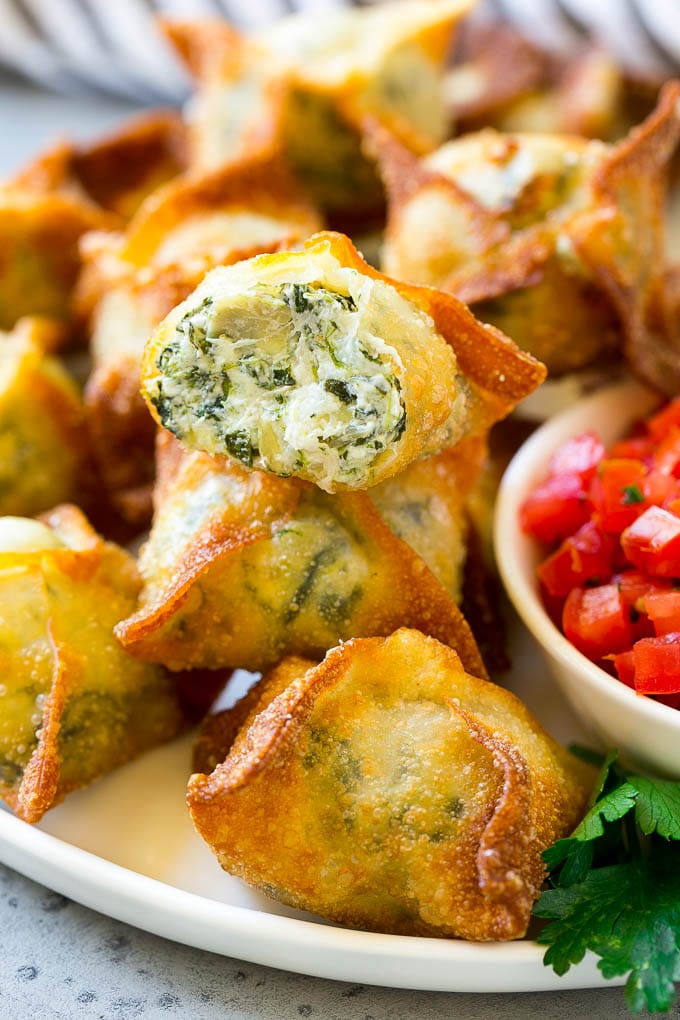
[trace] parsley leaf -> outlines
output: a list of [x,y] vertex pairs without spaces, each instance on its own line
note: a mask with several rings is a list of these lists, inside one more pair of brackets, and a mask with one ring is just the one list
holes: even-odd
[[674,1001],[674,981],[680,980],[680,783],[624,774],[613,753],[607,757],[594,790],[588,812],[569,838],[560,840],[543,853],[553,887],[543,892],[533,914],[551,922],[539,933],[538,943],[548,947],[543,961],[561,975],[591,951],[600,957],[598,965],[605,978],[629,974],[625,995],[633,1013],[669,1011]]
[[646,835],[656,832],[662,837],[672,840],[680,840],[680,784],[666,781],[654,780],[643,777],[630,777],[628,785],[636,791],[635,812],[636,820],[642,831]]
[[645,498],[643,493],[639,486],[634,483],[623,487],[622,492],[623,493],[621,501],[622,505],[632,505],[644,502]]
[[599,968],[607,979],[631,972],[626,987],[626,997],[631,1010],[636,1013],[645,1008],[652,1012],[668,1010],[673,1002],[674,992],[673,979],[680,975],[680,873],[676,857],[661,868],[658,861],[633,861],[591,871],[582,883],[565,888],[557,888],[543,893],[534,912],[538,917],[558,919],[538,934],[538,943],[549,946],[543,962],[552,965],[558,974],[564,974],[571,965],[580,961],[588,948],[600,956]]

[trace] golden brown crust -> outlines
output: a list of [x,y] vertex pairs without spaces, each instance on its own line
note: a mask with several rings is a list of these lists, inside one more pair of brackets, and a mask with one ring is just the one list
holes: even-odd
[[94,480],[83,406],[75,384],[59,362],[48,352],[62,334],[60,327],[45,319],[22,318],[11,333],[2,336],[0,350],[3,380],[0,389],[0,430],[3,436],[0,464],[0,515],[32,516],[66,500],[76,500],[83,505],[90,504]]
[[[165,32],[198,82],[192,129],[192,164],[197,167],[215,166],[252,153],[281,151],[306,189],[324,207],[342,215],[348,210],[380,210],[381,188],[373,167],[362,156],[358,134],[362,117],[368,113],[380,117],[413,151],[426,152],[445,137],[448,117],[436,81],[445,60],[454,27],[471,4],[465,0],[434,4],[411,4],[392,11],[345,12],[337,37],[338,53],[332,53],[334,39],[323,21],[303,16],[289,23],[290,35],[282,40],[276,28],[249,38],[218,22],[164,22]],[[369,57],[351,41],[361,22],[376,45]],[[304,37],[318,36],[319,53]]]
[[[386,285],[430,318],[426,325],[432,342],[404,343],[386,313],[382,318],[383,339],[393,346],[399,361],[393,369],[399,381],[407,422],[397,444],[390,442],[360,473],[336,473],[320,479],[322,473],[317,464],[296,466],[294,473],[334,492],[367,488],[394,476],[414,460],[455,444],[467,436],[485,432],[495,422],[504,417],[545,379],[545,367],[492,326],[479,322],[465,306],[452,295],[429,287],[416,286],[384,275],[368,264],[345,235],[325,230],[307,239],[300,250],[260,256],[242,269],[250,274],[247,280],[259,282],[275,276],[278,281],[296,277],[308,263],[323,280],[324,267],[339,266]],[[155,331],[144,350],[141,373],[143,393],[152,414],[160,427],[167,423],[157,397],[163,385],[162,352],[171,343],[181,318],[205,297],[212,297],[231,276],[218,270],[207,277],[187,301],[173,310]],[[184,426],[182,438],[188,445],[197,444],[190,426]],[[221,453],[223,449],[211,450],[210,435],[201,448]]]
[[610,53],[596,46],[583,46],[564,57],[542,51],[513,27],[502,21],[464,24],[456,63],[447,76],[446,95],[460,134],[492,126],[501,131],[539,131],[564,133],[609,140],[625,134],[631,113],[622,73]]
[[[158,189],[145,201],[122,234],[90,234],[82,242],[85,265],[76,294],[80,315],[92,322],[94,368],[86,387],[85,398],[90,432],[101,479],[113,504],[128,522],[142,528],[150,518],[150,487],[154,475],[153,445],[156,428],[139,393],[139,363],[144,342],[161,319],[193,290],[208,269],[296,243],[320,227],[320,217],[299,191],[279,159],[268,155],[207,173],[181,176]],[[251,242],[242,230],[228,229],[228,220],[243,214],[270,221],[269,236]]]
[[[289,85],[288,76],[277,70],[273,74],[269,68],[269,55],[252,41],[222,20],[202,19],[198,21],[160,18],[159,26],[198,84],[198,108],[195,112],[190,130],[190,166],[200,169],[240,160],[246,155],[267,158],[281,153],[281,126],[285,98]],[[232,139],[231,151],[223,152],[220,159],[215,159],[210,136],[215,129],[210,96],[251,75],[256,79],[262,95],[261,112],[254,120],[246,115],[239,136]]]
[[[677,84],[669,83],[662,93],[657,109],[644,124],[613,148],[567,136],[504,135],[488,131],[460,139],[441,152],[457,166],[466,152],[481,168],[508,167],[523,148],[540,161],[542,144],[552,146],[553,161],[560,145],[571,160],[562,184],[557,173],[533,171],[533,177],[517,188],[506,202],[487,208],[451,180],[445,180],[378,133],[372,137],[391,198],[385,257],[388,270],[414,280],[433,283],[471,303],[478,317],[495,323],[547,364],[552,375],[574,371],[622,348],[639,372],[643,358],[659,346],[649,325],[662,285],[663,243],[662,214],[667,168],[680,131]],[[565,186],[579,189],[564,205],[557,191]],[[572,171],[579,175],[568,184]],[[505,226],[505,238],[497,231]]]
[[192,776],[187,797],[194,823],[225,869],[276,898],[344,924],[403,934],[457,936],[480,941],[522,937],[545,874],[540,852],[573,826],[585,804],[591,772],[552,741],[513,694],[466,674],[454,652],[420,633],[403,629],[388,637],[353,640],[331,651],[320,665],[281,663],[278,677],[264,678],[261,702],[251,692],[247,713],[237,708],[240,730],[225,761],[211,773]]
[[[331,644],[358,634],[385,634],[402,624],[417,627],[456,648],[469,670],[484,676],[484,668],[471,632],[450,593],[432,572],[439,558],[439,546],[458,531],[465,494],[480,463],[480,443],[469,444],[466,460],[446,454],[412,466],[401,477],[406,487],[413,471],[415,489],[422,491],[422,513],[432,495],[444,507],[437,519],[424,516],[422,526],[442,531],[438,545],[430,534],[421,557],[387,525],[388,505],[379,512],[368,493],[359,492],[329,496],[306,483],[247,470],[232,461],[184,451],[166,432],[159,435],[159,478],[156,493],[156,520],[142,561],[146,584],[141,607],[115,630],[126,648],[139,657],[178,669],[209,666],[259,669],[270,665],[285,653],[322,654]],[[399,478],[386,484],[399,487]]]
[[232,748],[243,737],[255,716],[260,712],[293,681],[316,664],[311,660],[290,656],[273,668],[228,709],[209,715],[202,722],[193,749],[192,767],[194,772],[210,773],[225,759]]
[[67,141],[59,143],[43,153],[10,180],[12,188],[49,193],[59,192],[90,201],[124,221],[129,219],[147,195],[168,180],[180,173],[187,163],[185,129],[180,114],[170,110],[158,110],[132,119],[111,134],[87,146],[77,146]]
[[12,187],[0,189],[0,329],[11,329],[22,316],[43,315],[68,323],[71,318],[71,296],[80,268],[78,241],[84,232],[114,224],[112,218],[87,200],[61,192],[45,193]]
[[483,432],[494,422],[507,415],[517,402],[534,390],[545,378],[545,367],[530,355],[526,354],[511,340],[493,327],[480,323],[469,310],[451,294],[433,288],[414,285],[390,277],[369,266],[346,237],[332,232],[322,232],[306,242],[304,248],[313,254],[315,245],[323,246],[328,240],[332,251],[341,262],[372,278],[385,281],[432,317],[437,330],[452,348],[461,370],[469,379],[478,393],[480,402],[480,418],[478,426],[470,431]]
[[129,221],[144,200],[159,187],[181,173],[186,167],[188,158],[185,126],[180,115],[174,110],[156,110],[130,120],[113,133],[89,146],[75,149],[72,162],[73,172],[89,195],[101,206]]
[[[596,177],[595,190],[598,204],[592,224],[575,237],[578,251],[617,310],[624,334],[624,352],[631,367],[643,380],[669,396],[675,395],[680,387],[680,334],[669,297],[668,282],[673,277],[665,277],[663,271],[665,257],[663,228],[669,163],[680,138],[680,81],[670,81],[663,87],[655,111],[623,141],[616,146]],[[638,243],[628,247],[621,241],[632,224]],[[623,210],[623,216],[616,214],[615,210]]]
[[[499,22],[477,24],[463,23],[456,64],[449,77],[447,96],[456,123],[462,131],[476,130],[494,124],[494,119],[503,113],[510,104],[530,94],[545,82],[548,71],[548,58],[510,24]],[[456,87],[456,78],[463,70],[467,86],[460,90]],[[473,75],[474,89],[470,90],[469,81]]]
[[139,530],[143,529],[151,519],[154,469],[153,453],[156,427],[139,392],[137,365],[130,359],[94,372],[88,380],[84,395],[87,414],[87,426],[92,452],[98,467],[99,478],[113,505],[127,523]]
[[2,662],[6,675],[0,748],[4,766],[0,794],[21,818],[32,823],[71,792],[179,732],[185,722],[172,682],[159,667],[144,666],[127,657],[114,640],[112,625],[134,602],[140,583],[133,559],[121,549],[101,540],[75,506],[61,506],[41,519],[65,545],[34,552],[4,552],[0,554],[0,601],[4,633]]

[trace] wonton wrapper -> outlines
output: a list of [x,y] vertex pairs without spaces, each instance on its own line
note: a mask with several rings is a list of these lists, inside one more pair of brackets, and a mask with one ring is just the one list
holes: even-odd
[[178,173],[183,162],[182,124],[177,115],[169,112],[139,118],[92,146],[78,148],[67,142],[55,146],[0,187],[0,329],[11,329],[20,317],[32,314],[52,317],[71,327],[73,323],[72,295],[81,267],[79,239],[87,231],[117,228],[155,188]]
[[254,159],[213,173],[178,178],[158,191],[144,203],[123,234],[87,234],[82,243],[85,266],[78,292],[79,310],[90,319],[93,369],[84,393],[93,447],[103,482],[124,518],[141,525],[150,515],[150,487],[153,476],[153,447],[156,428],[139,393],[140,362],[145,342],[163,317],[195,288],[209,268],[298,243],[321,227],[319,217],[275,159]]
[[186,795],[194,824],[224,868],[275,899],[353,927],[418,936],[456,936],[473,940],[506,940],[523,936],[545,875],[541,851],[572,830],[585,808],[591,771],[553,741],[512,693],[466,674],[454,651],[414,630],[402,629],[386,639],[353,640],[329,652],[321,664],[288,658],[263,680],[248,704],[250,710],[227,757],[211,775],[192,775]]
[[224,24],[207,22],[167,23],[167,33],[200,84],[192,112],[193,160],[200,167],[215,166],[266,146],[280,146],[314,200],[334,209],[369,208],[381,202],[381,190],[373,169],[362,156],[358,128],[362,116],[369,113],[383,122],[414,151],[426,152],[445,139],[449,120],[442,90],[443,68],[454,26],[471,5],[470,0],[421,0],[417,2],[381,5],[371,10],[327,10],[284,18],[246,38]]
[[378,151],[392,201],[383,260],[387,272],[413,281],[441,287],[468,303],[482,320],[492,322],[546,364],[552,375],[577,370],[623,346],[628,350],[643,342],[645,310],[658,289],[663,267],[663,209],[667,166],[680,133],[680,83],[670,83],[663,91],[658,108],[644,124],[616,146],[564,136],[538,135],[503,136],[489,130],[453,141],[419,163],[378,126],[371,128],[372,146]]
[[[0,518],[0,541],[9,551],[0,552],[0,634],[2,650],[2,695],[0,699],[0,795],[23,820],[34,822],[69,793],[178,733],[184,722],[172,681],[161,668],[137,662],[125,653],[115,639],[112,625],[133,608],[140,582],[133,559],[121,549],[100,539],[75,507],[64,506],[49,513],[44,523]],[[19,526],[19,542],[7,541],[8,535]]]
[[69,324],[72,316],[71,299],[80,268],[78,241],[82,234],[89,230],[115,225],[117,219],[97,207],[88,199],[58,191],[48,192],[7,184],[0,187],[0,330],[12,329],[19,319],[28,315],[43,315]]
[[478,434],[503,417],[544,379],[544,368],[493,328],[480,324],[453,296],[389,279],[370,267],[344,235],[329,232],[315,235],[298,251],[266,255],[210,272],[195,292],[163,321],[146,346],[142,369],[142,392],[156,420],[189,447],[236,457],[249,467],[309,480],[329,492],[367,488],[397,474],[414,460],[455,444],[470,434]]
[[46,320],[24,318],[9,335],[0,332],[0,515],[32,516],[65,501],[87,502],[91,495],[90,466],[83,405],[74,382],[56,358],[44,353],[45,348],[51,348],[56,329]]
[[166,432],[159,435],[159,477],[155,494],[156,512],[150,536],[141,553],[140,568],[145,580],[139,611],[116,627],[117,636],[132,654],[174,669],[232,667],[256,670],[268,667],[286,653],[320,655],[340,640],[359,635],[388,633],[401,624],[416,626],[457,648],[467,667],[478,674],[484,671],[474,640],[454,600],[459,596],[465,531],[464,500],[478,473],[484,451],[482,440],[468,440],[457,450],[411,466],[394,479],[368,492],[330,495],[304,483],[247,470],[231,461],[184,451]]
[[453,117],[461,133],[492,127],[505,132],[523,132],[562,133],[609,140],[624,135],[630,124],[624,104],[624,84],[621,71],[610,54],[595,46],[588,46],[566,57],[558,57],[541,50],[509,24],[502,22],[473,22],[463,26],[457,64],[446,74],[445,91]]
[[185,129],[179,114],[173,111],[155,111],[126,122],[112,134],[86,146],[63,142],[50,149],[12,179],[13,187],[49,193],[58,192],[87,200],[125,220],[129,220],[146,197],[166,182],[178,175],[186,164]]

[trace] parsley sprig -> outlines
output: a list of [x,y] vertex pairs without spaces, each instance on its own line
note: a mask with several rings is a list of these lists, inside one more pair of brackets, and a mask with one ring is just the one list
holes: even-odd
[[670,1011],[675,998],[674,981],[680,980],[680,783],[624,774],[613,751],[603,764],[587,814],[570,837],[558,841],[543,854],[553,887],[542,893],[533,914],[551,921],[538,935],[538,942],[548,947],[543,960],[562,976],[590,950],[600,957],[598,967],[606,978],[629,974],[624,995],[632,1013]]

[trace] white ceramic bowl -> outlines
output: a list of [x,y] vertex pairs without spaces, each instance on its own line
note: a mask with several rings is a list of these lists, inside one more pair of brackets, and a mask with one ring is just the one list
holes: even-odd
[[[606,389],[583,399],[542,426],[519,450],[505,473],[498,496],[494,528],[495,549],[500,572],[509,596],[521,618],[537,642],[553,676],[598,745],[603,749],[618,748],[623,760],[642,769],[680,780],[680,712],[636,693],[584,657],[552,623],[541,602],[535,570],[545,552],[535,540],[523,534],[519,526],[519,508],[533,487],[545,478],[550,457],[564,441],[587,430],[594,430],[606,444],[625,435],[632,423],[652,410],[657,402],[655,397],[635,383],[627,382]],[[544,683],[543,676],[537,676],[536,683]]]

